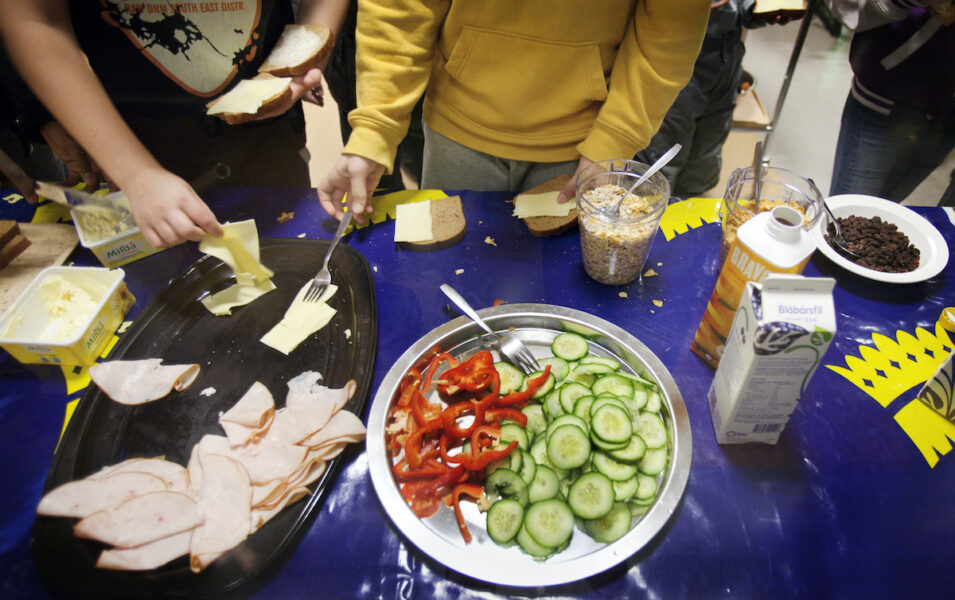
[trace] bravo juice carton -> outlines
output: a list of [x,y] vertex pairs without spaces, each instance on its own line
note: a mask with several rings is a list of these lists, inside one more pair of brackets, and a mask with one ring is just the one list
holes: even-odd
[[771,274],[761,283],[751,282],[747,284],[734,319],[724,352],[708,394],[708,401],[718,444],[758,442],[774,444],[795,408],[811,377],[820,364],[836,330],[835,313],[832,297],[833,278],[809,278],[796,275]]

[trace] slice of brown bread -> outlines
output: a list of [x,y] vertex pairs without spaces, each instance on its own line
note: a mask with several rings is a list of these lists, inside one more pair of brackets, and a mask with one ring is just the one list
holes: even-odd
[[[272,75],[263,73],[256,76],[249,80],[240,81],[232,90],[207,103],[207,113],[222,119],[233,125],[245,123],[253,120],[259,115],[265,114],[281,104],[290,100],[292,96],[292,91],[289,78],[276,78]],[[222,112],[214,113],[216,106],[233,98],[248,94],[247,81],[262,80],[265,79],[286,79],[285,83],[277,92],[266,98],[260,98],[260,104],[254,112]]]
[[334,46],[334,35],[328,26],[323,24],[294,24],[285,26],[282,34],[263,64],[259,68],[259,73],[267,73],[277,76],[300,76],[317,66],[332,50]]
[[11,240],[0,249],[0,269],[4,268],[18,256],[24,252],[31,244],[30,240],[21,234],[16,234]]
[[0,220],[0,248],[2,248],[20,232],[19,224],[13,220]]
[[[577,210],[575,204],[566,217],[532,217],[523,219],[530,233],[537,237],[554,236],[577,227]],[[534,194],[561,190],[566,183],[572,176],[568,174],[564,174],[542,183],[522,193],[523,194]],[[574,203],[573,199],[568,202]]]
[[458,195],[431,201],[430,209],[432,221],[432,231],[434,239],[422,242],[403,242],[404,247],[410,250],[419,251],[431,251],[445,248],[455,245],[463,239],[467,230],[465,217],[462,206],[461,200]]

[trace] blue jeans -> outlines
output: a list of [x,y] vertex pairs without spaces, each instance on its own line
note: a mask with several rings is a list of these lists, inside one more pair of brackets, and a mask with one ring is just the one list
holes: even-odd
[[830,195],[854,193],[875,196],[901,203],[942,162],[955,145],[955,123],[944,126],[926,118],[922,113],[900,106],[890,115],[883,115],[861,104],[850,94],[845,104],[835,156]]

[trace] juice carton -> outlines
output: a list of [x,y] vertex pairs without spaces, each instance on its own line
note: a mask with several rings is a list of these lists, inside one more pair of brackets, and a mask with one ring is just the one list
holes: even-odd
[[718,444],[752,442],[775,443],[804,391],[812,375],[820,364],[836,330],[835,311],[831,294],[835,281],[831,278],[808,278],[798,275],[772,274],[760,283],[748,283],[732,324],[732,329],[708,395],[708,401]]
[[703,317],[690,348],[713,367],[718,366],[734,316],[745,286],[749,282],[758,282],[771,273],[800,273],[816,248],[815,243],[804,229],[802,213],[789,206],[777,206],[770,211],[759,213],[739,227],[736,238],[731,245]]

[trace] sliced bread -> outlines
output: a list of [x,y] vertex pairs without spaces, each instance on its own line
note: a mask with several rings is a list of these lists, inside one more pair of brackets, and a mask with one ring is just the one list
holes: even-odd
[[0,247],[0,269],[4,268],[18,256],[24,252],[31,244],[30,240],[21,234],[16,234],[13,238],[6,243],[3,247]]
[[231,90],[207,104],[207,114],[218,117],[233,125],[252,121],[258,116],[266,113],[281,104],[290,100],[292,96],[291,77],[275,77],[269,74],[260,74],[255,77],[241,81]]
[[334,46],[334,36],[328,26],[323,24],[302,24],[300,25],[287,25],[276,44],[259,69],[260,73],[268,73],[279,77],[303,75],[311,69],[315,67],[330,53]]
[[[543,216],[524,218],[524,222],[531,234],[537,237],[554,236],[577,227],[577,210],[575,205],[566,217]],[[572,176],[568,174],[564,174],[542,183],[524,192],[526,194],[536,194],[561,190],[566,183]],[[574,203],[573,199],[568,202]]]
[[455,245],[463,239],[467,230],[466,221],[459,195],[430,201],[433,239],[428,241],[416,242],[404,242],[403,246],[409,250],[420,251],[431,251],[445,248]]

